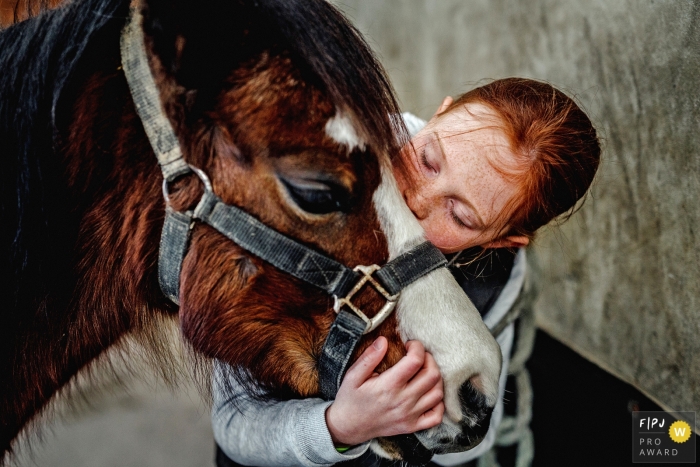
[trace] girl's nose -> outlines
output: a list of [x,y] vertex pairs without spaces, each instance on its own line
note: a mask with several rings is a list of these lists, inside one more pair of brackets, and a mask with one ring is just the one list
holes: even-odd
[[429,213],[429,203],[427,199],[419,194],[414,192],[405,197],[407,204],[409,208],[413,214],[418,220],[422,220],[428,217]]

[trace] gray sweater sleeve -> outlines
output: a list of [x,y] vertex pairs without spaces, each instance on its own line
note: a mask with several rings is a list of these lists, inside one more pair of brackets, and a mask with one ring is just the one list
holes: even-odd
[[251,466],[328,466],[359,457],[369,448],[369,442],[355,447],[341,454],[336,450],[325,422],[325,411],[331,403],[320,399],[312,398],[300,400],[276,401],[263,402],[249,398],[235,382],[230,380],[225,390],[222,379],[225,372],[219,371],[218,363],[213,382],[213,396],[212,424],[215,440],[227,456],[239,464]]

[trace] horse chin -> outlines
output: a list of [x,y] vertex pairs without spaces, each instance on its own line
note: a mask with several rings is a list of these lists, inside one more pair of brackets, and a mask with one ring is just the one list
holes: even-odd
[[427,449],[417,438],[414,434],[406,434],[376,439],[372,441],[370,447],[374,453],[381,457],[396,461],[403,461],[412,466],[423,466],[428,464],[433,456],[433,452]]
[[484,394],[477,390],[472,381],[468,380],[460,387],[459,398],[461,409],[461,416],[458,422],[445,415],[442,423],[435,427],[416,433],[416,437],[425,448],[437,454],[442,454],[467,451],[478,445],[485,437],[489,428],[494,406]]
[[491,416],[491,411],[489,411],[487,416],[478,423],[473,424],[465,421],[461,423],[455,423],[447,419],[441,424],[435,427],[416,433],[415,436],[424,448],[435,454],[443,454],[467,451],[474,448],[483,441],[489,428]]
[[465,417],[461,423],[453,422],[447,418],[438,426],[412,434],[380,438],[373,441],[370,447],[378,456],[393,460],[401,460],[410,465],[421,466],[427,465],[434,454],[446,454],[466,451],[472,449],[481,443],[485,437],[490,424],[492,409],[487,409],[486,415],[477,422],[471,422]]

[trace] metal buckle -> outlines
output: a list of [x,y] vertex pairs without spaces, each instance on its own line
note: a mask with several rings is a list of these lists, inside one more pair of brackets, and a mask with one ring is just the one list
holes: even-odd
[[[334,297],[334,304],[333,309],[337,314],[344,305],[351,309],[355,314],[365,322],[367,326],[363,334],[369,333],[385,320],[395,307],[400,293],[394,295],[390,295],[371,275],[375,272],[381,269],[377,264],[369,266],[359,265],[352,270],[362,273],[362,276],[348,294],[343,298]],[[378,292],[386,299],[386,303],[376,315],[370,319],[357,307],[351,302],[351,298],[368,282]]]

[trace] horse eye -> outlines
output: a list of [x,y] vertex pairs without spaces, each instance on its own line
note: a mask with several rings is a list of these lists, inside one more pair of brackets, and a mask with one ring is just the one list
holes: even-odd
[[334,212],[348,212],[350,207],[350,195],[347,189],[342,186],[329,181],[305,180],[294,180],[292,181],[281,178],[280,179],[293,200],[302,210],[312,214],[326,214]]

